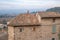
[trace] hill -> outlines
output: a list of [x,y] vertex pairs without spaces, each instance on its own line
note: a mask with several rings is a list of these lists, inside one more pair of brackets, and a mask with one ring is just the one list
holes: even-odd
[[47,8],[46,12],[59,12],[60,14],[60,7],[56,7],[48,9]]

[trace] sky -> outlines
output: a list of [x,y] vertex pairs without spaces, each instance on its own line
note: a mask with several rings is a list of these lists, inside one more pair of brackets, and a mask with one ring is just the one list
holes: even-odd
[[56,7],[60,7],[60,0],[0,0],[0,10],[9,9],[44,9],[44,10],[48,8]]

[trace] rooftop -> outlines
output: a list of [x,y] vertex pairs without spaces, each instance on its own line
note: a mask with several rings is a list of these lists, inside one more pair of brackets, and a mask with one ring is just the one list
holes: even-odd
[[31,14],[29,13],[21,14],[17,16],[15,17],[17,18],[12,19],[9,23],[8,25],[12,26],[16,26],[27,25],[40,25],[41,22],[41,18],[50,18],[48,17],[53,18],[59,17],[60,19],[60,14],[55,12],[39,12],[37,13]]
[[27,13],[25,14],[21,14],[17,16],[16,15],[16,19],[15,17],[14,19],[10,21],[8,25],[16,26],[27,25],[39,25],[40,23],[40,17],[39,15],[39,20],[37,15],[39,14],[31,14]]
[[38,12],[41,17],[43,18],[47,17],[45,18],[49,17],[47,18],[51,17],[53,18],[56,17],[60,17],[60,13],[54,12]]

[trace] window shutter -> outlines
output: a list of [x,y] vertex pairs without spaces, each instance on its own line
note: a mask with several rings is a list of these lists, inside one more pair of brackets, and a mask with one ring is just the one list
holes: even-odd
[[53,24],[52,31],[53,34],[56,33],[56,26],[57,25]]

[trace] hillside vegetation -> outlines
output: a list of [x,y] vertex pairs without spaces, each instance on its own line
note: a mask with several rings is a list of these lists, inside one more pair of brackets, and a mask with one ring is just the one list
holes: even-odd
[[46,12],[59,12],[60,14],[60,7],[56,7],[48,9],[47,8]]

